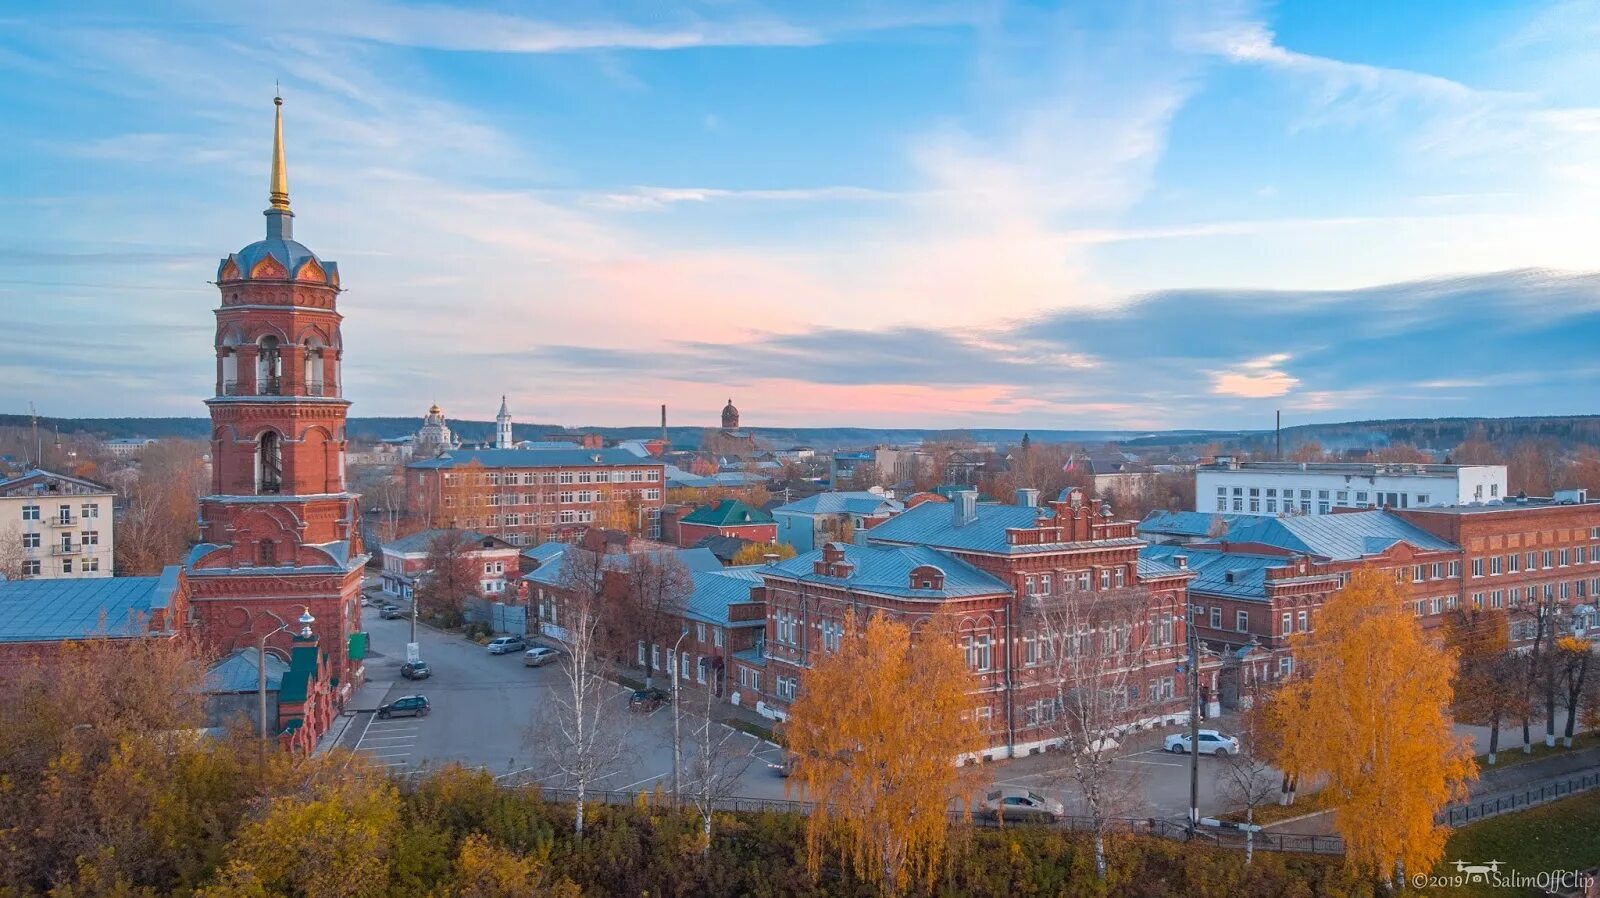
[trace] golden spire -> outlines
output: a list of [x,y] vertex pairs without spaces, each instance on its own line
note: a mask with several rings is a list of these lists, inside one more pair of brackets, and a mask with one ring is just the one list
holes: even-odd
[[288,192],[283,136],[281,108],[283,104],[281,96],[275,96],[275,127],[270,182],[270,205],[273,210],[289,211],[290,206]]

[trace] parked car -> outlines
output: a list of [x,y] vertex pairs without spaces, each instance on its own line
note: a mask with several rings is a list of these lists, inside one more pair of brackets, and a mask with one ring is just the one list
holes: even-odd
[[431,708],[429,700],[423,695],[409,695],[397,699],[378,708],[377,715],[379,719],[387,719],[398,716],[409,716],[424,717],[428,715]]
[[386,603],[380,609],[380,618],[385,619],[397,619],[403,616],[399,607],[392,603]]
[[794,753],[786,752],[778,762],[768,762],[767,766],[770,772],[774,775],[783,778],[791,777],[794,771],[795,757]]
[[[1240,750],[1240,741],[1235,737],[1223,735],[1218,730],[1202,729],[1199,733],[1199,753],[1223,757],[1233,754],[1238,754]],[[1164,750],[1175,753],[1187,753],[1190,749],[1190,735],[1187,731],[1167,736],[1164,743]]]
[[496,655],[522,651],[527,647],[524,638],[517,636],[504,636],[495,639],[486,645],[489,654]]
[[431,675],[431,670],[426,661],[417,660],[404,663],[401,668],[401,674],[403,678],[410,679],[428,679]]
[[979,806],[980,814],[998,820],[1021,822],[1055,822],[1064,816],[1065,810],[1061,802],[1040,795],[1027,789],[1012,787],[1004,787],[989,792]]
[[670,698],[668,693],[658,688],[651,687],[634,691],[631,696],[629,702],[629,710],[647,712],[656,710],[669,702]]
[[524,654],[524,665],[530,667],[538,667],[555,662],[561,654],[555,649],[542,646],[536,646],[526,650]]

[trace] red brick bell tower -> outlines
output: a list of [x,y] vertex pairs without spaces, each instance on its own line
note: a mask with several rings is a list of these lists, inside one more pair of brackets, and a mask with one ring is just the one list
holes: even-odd
[[[214,397],[206,400],[212,423],[212,488],[200,504],[201,545],[193,550],[187,567],[193,602],[208,647],[218,655],[250,646],[309,609],[340,699],[359,681],[364,641],[351,638],[361,630],[359,595],[365,556],[359,539],[357,498],[345,490],[346,401],[341,394],[341,317],[335,308],[340,286],[337,267],[294,240],[284,156],[281,99],[277,99],[266,236],[221,261],[217,277],[222,303],[216,311],[216,384]],[[285,628],[269,637],[268,646],[288,659],[295,628]]]

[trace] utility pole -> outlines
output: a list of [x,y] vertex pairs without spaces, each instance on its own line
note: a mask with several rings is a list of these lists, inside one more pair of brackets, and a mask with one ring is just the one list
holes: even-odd
[[1186,600],[1186,639],[1188,651],[1188,684],[1191,712],[1189,726],[1190,805],[1186,827],[1187,835],[1192,839],[1199,822],[1198,793],[1199,773],[1198,753],[1200,708],[1199,679],[1199,641],[1195,623],[1194,605],[1191,595]]
[[1275,460],[1280,462],[1283,461],[1281,431],[1281,410],[1275,410]]
[[680,789],[681,745],[679,695],[679,672],[682,665],[680,656],[681,644],[690,631],[685,627],[675,645],[668,662],[672,665],[671,678],[671,701],[673,708],[673,758],[672,781],[673,806],[675,810],[681,807]]

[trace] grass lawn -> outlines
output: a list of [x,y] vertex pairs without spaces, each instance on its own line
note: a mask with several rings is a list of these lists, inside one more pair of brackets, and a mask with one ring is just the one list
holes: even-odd
[[[1556,748],[1546,748],[1542,741],[1543,732],[1534,732],[1535,743],[1530,753],[1523,753],[1520,741],[1520,728],[1514,735],[1519,743],[1509,748],[1503,745],[1496,756],[1496,764],[1492,766],[1487,764],[1487,755],[1480,755],[1476,759],[1480,772],[1501,769],[1539,759],[1600,745],[1600,733],[1581,733],[1574,736],[1573,747],[1569,749],[1562,747],[1561,738],[1558,734]],[[1508,734],[1502,732],[1502,740]]]
[[[1442,861],[1434,871],[1436,875],[1455,875],[1454,860],[1474,862],[1501,861],[1501,873],[1513,870],[1525,875],[1559,869],[1585,869],[1600,865],[1600,791],[1592,791],[1524,811],[1507,814],[1463,827],[1451,835]],[[1429,894],[1496,896],[1500,898],[1542,894],[1536,889],[1516,890],[1476,884],[1455,889],[1434,891]]]

